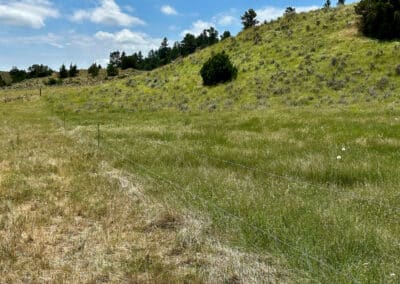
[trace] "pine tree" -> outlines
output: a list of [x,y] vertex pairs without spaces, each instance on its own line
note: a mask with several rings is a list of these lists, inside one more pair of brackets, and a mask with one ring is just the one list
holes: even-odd
[[230,37],[231,37],[231,33],[229,31],[225,31],[221,36],[221,41],[226,39]]
[[181,44],[182,55],[186,56],[187,55],[191,54],[195,51],[197,46],[196,42],[196,38],[194,35],[190,34],[186,34]]
[[119,73],[118,66],[117,68],[114,64],[110,63],[109,63],[107,67],[107,76],[112,77],[117,76]]
[[97,77],[99,74],[99,72],[101,68],[101,66],[96,64],[97,63],[93,63],[89,68],[88,70],[88,74],[89,74],[93,77]]
[[68,72],[64,64],[60,67],[59,74],[59,78],[62,79],[67,78],[68,76]]
[[387,40],[400,39],[400,0],[361,0],[355,7],[356,14],[360,15],[359,26],[359,30],[366,36],[383,40]]
[[259,22],[260,21],[256,20],[257,15],[255,11],[253,9],[249,9],[249,10],[245,12],[245,14],[241,17],[242,23],[244,27],[244,29],[247,29],[254,26],[258,24]]
[[326,0],[325,5],[324,3],[324,7],[325,9],[329,9],[331,6],[331,1],[330,0]]
[[77,68],[77,65],[74,65],[70,64],[69,73],[69,77],[75,77],[77,76],[79,72]]

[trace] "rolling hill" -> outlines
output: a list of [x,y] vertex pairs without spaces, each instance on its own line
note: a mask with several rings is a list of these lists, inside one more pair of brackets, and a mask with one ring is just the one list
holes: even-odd
[[[112,80],[88,79],[85,73],[58,86],[43,86],[43,80],[31,80],[0,91],[0,282],[44,281],[136,283],[398,283],[400,279],[399,237],[400,195],[399,147],[400,143],[399,73],[400,43],[371,40],[357,33],[354,5],[298,14],[245,30],[236,36],[150,72],[129,71]],[[235,81],[213,87],[204,87],[198,71],[211,54],[225,50],[240,71]]]
[[[376,102],[397,104],[400,85],[400,77],[398,69],[400,54],[400,43],[396,41],[384,42],[368,39],[358,34],[356,27],[356,18],[353,5],[332,9],[302,13],[288,17],[241,32],[238,36],[225,40],[212,47],[197,52],[186,58],[179,59],[171,64],[150,72],[145,72],[117,81],[90,89],[90,92],[75,92],[77,101],[85,100],[89,103],[98,103],[107,108],[123,108],[131,111],[144,110],[175,109],[186,111],[252,109],[271,107],[275,105],[286,106],[313,105],[317,107]],[[238,79],[232,82],[214,87],[203,87],[199,71],[204,63],[214,52],[226,51],[239,70]],[[110,101],[109,93],[116,94]]]

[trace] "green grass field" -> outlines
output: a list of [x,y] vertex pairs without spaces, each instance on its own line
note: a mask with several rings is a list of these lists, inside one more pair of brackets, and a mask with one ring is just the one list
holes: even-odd
[[73,131],[79,128],[79,134],[87,137],[96,148],[97,138],[97,123],[100,123],[100,151],[110,154],[115,166],[138,174],[146,186],[146,193],[172,206],[205,214],[212,220],[211,234],[226,241],[232,246],[252,252],[265,252],[273,255],[286,270],[307,275],[310,279],[323,282],[394,282],[398,281],[400,248],[398,244],[400,231],[398,220],[400,216],[398,153],[400,120],[400,112],[376,108],[366,109],[319,110],[304,108],[235,113],[195,114],[186,115],[174,112],[133,114],[67,114],[67,128]]
[[[0,91],[1,136],[0,141],[0,228],[0,282],[58,280],[85,282],[132,282],[282,283],[398,283],[400,279],[400,111],[399,105],[400,76],[394,74],[400,47],[398,42],[379,42],[362,38],[355,32],[353,6],[296,15],[294,19],[284,19],[241,33],[236,37],[152,72],[143,72],[96,86],[61,86],[42,89],[42,96],[38,96],[38,88],[24,86]],[[211,88],[202,87],[198,72],[201,64],[211,53],[226,49],[239,69],[237,81]],[[47,233],[52,230],[56,232],[55,240]],[[34,95],[28,99],[22,97],[28,93]]]

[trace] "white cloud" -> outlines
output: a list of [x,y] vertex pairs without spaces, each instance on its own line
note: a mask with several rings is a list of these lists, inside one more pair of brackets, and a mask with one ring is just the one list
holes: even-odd
[[144,21],[138,18],[122,12],[119,6],[115,2],[114,0],[101,0],[99,6],[94,9],[88,10],[79,10],[74,13],[71,20],[78,22],[84,20],[89,20],[95,23],[100,24],[111,25],[124,26],[126,27],[134,25],[144,25],[145,23]]
[[101,31],[97,32],[94,37],[100,41],[104,44],[108,44],[114,49],[123,50],[127,52],[136,52],[141,51],[146,53],[152,49],[157,49],[161,43],[162,39],[157,38],[153,38],[148,35],[144,33],[139,32],[135,32],[128,29],[124,29],[118,32],[113,33]]
[[0,38],[0,43],[5,44],[16,45],[14,44],[23,45],[30,45],[28,46],[37,45],[47,45],[58,48],[64,48],[64,44],[62,42],[62,37],[55,35],[52,33],[47,33],[49,34],[42,35],[28,36],[10,37],[6,37]]
[[236,18],[230,15],[226,15],[222,16],[222,17],[218,19],[218,24],[221,26],[230,26],[234,24],[237,20]]
[[[275,20],[283,15],[286,9],[274,7],[264,7],[266,8],[256,10],[257,15],[257,19],[262,22],[265,21]],[[321,7],[317,6],[303,6],[301,7],[295,7],[297,12],[305,12],[318,9]]]
[[175,8],[169,5],[165,5],[161,7],[161,12],[166,15],[178,15],[178,13]]
[[187,34],[189,33],[194,35],[196,36],[200,35],[203,31],[203,30],[207,29],[211,27],[215,27],[215,24],[211,22],[207,22],[200,20],[197,21],[193,23],[191,28],[183,31],[181,32],[181,36],[183,37]]
[[298,13],[311,11],[320,9],[322,7],[318,6],[315,6],[316,5],[312,6],[308,6],[296,7],[296,10]]
[[48,18],[57,18],[59,14],[58,10],[53,7],[49,1],[45,0],[22,0],[18,1],[0,1],[0,23],[3,25],[11,25],[18,26],[31,27],[37,29],[41,28],[45,26],[45,20]]

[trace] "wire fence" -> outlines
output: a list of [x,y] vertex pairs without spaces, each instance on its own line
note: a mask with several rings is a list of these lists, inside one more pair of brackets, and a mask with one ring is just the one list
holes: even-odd
[[[123,148],[123,154],[119,151],[113,148],[114,143],[110,144],[104,137],[100,135],[100,129],[98,123],[95,132],[97,137],[92,142],[94,146],[101,149],[100,145],[106,146],[107,152],[112,153],[114,157],[118,157],[121,160],[127,162],[158,183],[166,184],[173,188],[175,193],[174,197],[181,199],[185,203],[190,205],[194,201],[204,209],[208,210],[211,208],[217,212],[222,216],[228,217],[240,223],[244,226],[248,226],[262,237],[271,238],[273,239],[278,249],[284,254],[285,250],[281,249],[284,247],[292,252],[296,252],[301,260],[311,271],[308,273],[304,271],[295,271],[307,278],[307,280],[318,283],[322,280],[328,280],[328,274],[332,274],[345,277],[348,282],[355,283],[359,283],[353,276],[345,272],[339,270],[325,261],[304,251],[293,245],[287,240],[277,235],[269,228],[268,229],[259,227],[250,220],[234,214],[211,201],[195,194],[180,184],[163,175],[158,174],[139,162],[127,158],[127,153],[130,153],[129,149]],[[251,167],[229,161],[220,159],[220,160],[231,164],[240,166],[250,170],[256,169]],[[261,248],[253,244],[252,249],[256,251]],[[191,199],[190,202],[182,193],[189,195]],[[283,177],[276,174],[275,177]],[[204,154],[203,156],[212,157]],[[156,143],[165,146],[161,143]],[[318,278],[313,277],[317,275]]]
[[[309,268],[309,270],[295,270],[295,273],[314,283],[324,282],[330,279],[332,275],[345,278],[346,282],[359,283],[357,279],[349,273],[338,269],[325,261],[294,245],[290,241],[279,236],[273,232],[271,228],[262,228],[250,220],[234,214],[215,203],[196,194],[189,190],[190,185],[185,186],[164,175],[157,173],[145,165],[131,158],[128,158],[132,150],[120,145],[116,148],[114,139],[107,139],[100,134],[101,129],[99,123],[95,127],[96,138],[88,142],[99,150],[106,149],[106,152],[111,154],[120,161],[128,163],[140,171],[142,176],[153,181],[159,185],[165,184],[174,191],[174,198],[178,198],[185,204],[190,205],[194,202],[205,210],[213,210],[223,216],[250,228],[264,239],[264,237],[273,239],[278,249],[284,255],[287,250],[297,253],[304,266]],[[198,157],[210,159],[247,170],[264,174],[268,176],[291,182],[295,184],[321,188],[313,183],[286,176],[281,175],[233,161],[227,160],[207,154],[191,151],[158,141],[144,138],[140,140],[149,144],[154,145],[171,148],[181,152],[186,151]],[[369,204],[383,206],[382,202],[377,202],[373,200],[363,198],[357,194],[346,192],[336,187],[329,187],[328,190],[342,194],[346,194],[354,199],[366,201]],[[63,119],[60,123],[66,132],[65,113]],[[256,251],[261,248],[254,244],[251,248]],[[390,255],[384,254],[397,262],[398,258]],[[268,277],[274,278],[274,273],[268,273]],[[397,206],[395,209],[400,210]],[[135,139],[140,139],[136,136]]]
[[[150,143],[165,147],[167,147],[183,152],[183,151],[188,152],[194,155],[199,157],[203,157],[237,167],[254,172],[258,172],[267,176],[272,177],[283,180],[293,183],[297,185],[304,185],[313,188],[321,189],[331,191],[360,201],[364,201],[370,205],[376,205],[380,207],[389,207],[381,202],[379,202],[373,199],[368,199],[353,192],[346,191],[342,188],[332,185],[325,186],[323,187],[311,182],[288,176],[281,175],[271,172],[266,171],[262,169],[246,165],[233,161],[220,158],[203,153],[195,152],[191,151],[158,141],[148,139],[147,143]],[[390,206],[390,208],[400,212],[400,207],[396,207]],[[139,139],[138,137],[134,137],[135,139]]]

